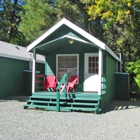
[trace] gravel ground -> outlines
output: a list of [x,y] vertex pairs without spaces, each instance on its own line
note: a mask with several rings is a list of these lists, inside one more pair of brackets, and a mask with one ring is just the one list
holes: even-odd
[[63,112],[47,111],[28,109],[23,109],[23,106],[28,98],[27,96],[20,96],[22,97],[17,97],[5,98],[0,100],[0,140],[140,140],[140,102],[134,101],[116,101],[110,105],[107,109],[102,112],[102,114],[98,114],[96,115],[92,113],[78,112]]

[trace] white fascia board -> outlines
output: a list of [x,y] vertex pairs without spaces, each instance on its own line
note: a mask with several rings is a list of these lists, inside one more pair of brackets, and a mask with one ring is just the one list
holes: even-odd
[[35,48],[33,47],[35,46],[39,43],[49,35],[52,33],[63,24],[63,20],[65,19],[60,20],[57,24],[54,25],[49,29],[42,35],[34,41],[29,45],[27,47],[27,51],[28,53],[31,49]]
[[[0,53],[0,57],[2,57],[6,58],[19,60],[26,61],[30,61],[30,58],[28,58],[17,56],[5,54]],[[39,63],[44,63],[46,61],[44,60],[45,61],[40,60],[35,61]]]
[[107,46],[105,46],[105,50],[110,54],[118,61],[120,62],[120,58]]

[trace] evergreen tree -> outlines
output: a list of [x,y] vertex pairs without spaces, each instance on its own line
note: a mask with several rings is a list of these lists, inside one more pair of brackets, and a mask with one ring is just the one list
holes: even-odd
[[18,27],[21,20],[19,14],[20,11],[22,11],[22,5],[25,4],[21,1],[23,0],[1,0],[0,3],[0,32],[1,36],[0,34],[0,40],[11,43],[21,45],[23,45],[25,41],[25,39],[22,33],[20,31],[19,33]]
[[43,0],[28,0],[26,5],[23,6],[25,12],[20,13],[20,14],[22,21],[19,28],[20,30],[25,36],[28,41],[31,42],[38,37],[43,33],[49,28],[57,22],[63,17],[65,17],[70,20],[73,21],[74,21],[75,24],[79,25],[81,24],[83,19],[82,19],[80,11],[77,5],[74,4],[67,0],[55,0],[55,2],[51,7],[49,1]]

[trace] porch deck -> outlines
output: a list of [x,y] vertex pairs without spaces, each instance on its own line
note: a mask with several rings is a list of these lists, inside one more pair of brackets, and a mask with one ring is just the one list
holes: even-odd
[[[101,96],[96,93],[92,93],[78,92],[70,92],[66,95],[66,97],[64,93],[60,94],[60,111],[94,111],[94,113],[98,113],[98,111],[101,111],[100,104]],[[33,95],[28,98],[30,99],[26,101],[28,102],[24,105],[24,109],[29,108],[42,108],[46,110],[57,110],[57,92],[48,92],[41,91],[31,94]]]

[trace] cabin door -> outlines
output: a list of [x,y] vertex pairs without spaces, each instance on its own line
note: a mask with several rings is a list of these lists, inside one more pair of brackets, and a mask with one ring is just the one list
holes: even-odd
[[98,53],[85,53],[84,60],[85,58],[84,63],[84,68],[85,66],[84,71],[84,92],[97,92],[99,88],[99,80],[98,67],[99,69],[98,62]]

